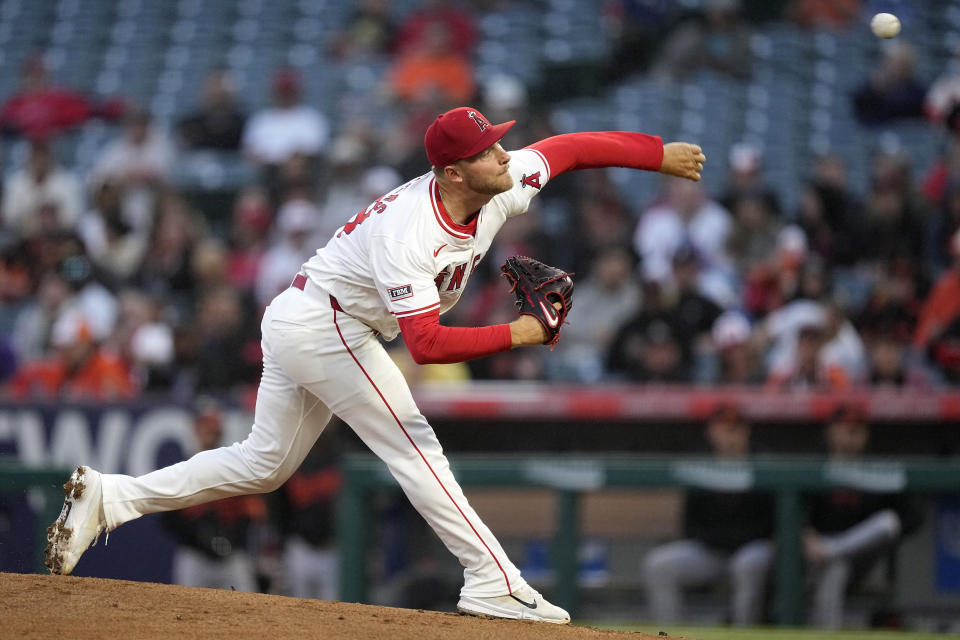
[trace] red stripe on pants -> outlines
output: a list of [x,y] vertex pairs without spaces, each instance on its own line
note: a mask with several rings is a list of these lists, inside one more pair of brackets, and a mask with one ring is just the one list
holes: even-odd
[[512,592],[507,575],[499,561],[473,525],[450,494],[422,452],[411,437],[376,384],[371,378],[350,348],[344,338],[337,321],[337,310],[334,308],[334,323],[342,343],[352,358],[368,380],[404,434],[454,506],[491,556],[503,575],[507,586],[507,594]]

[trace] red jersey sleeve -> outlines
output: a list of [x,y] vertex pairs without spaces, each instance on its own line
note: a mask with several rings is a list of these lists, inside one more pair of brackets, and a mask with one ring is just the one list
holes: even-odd
[[415,362],[419,364],[461,362],[509,350],[513,346],[509,325],[505,324],[481,327],[448,327],[439,324],[439,310],[434,310],[429,312],[397,319],[407,347]]
[[544,139],[526,147],[540,152],[545,158],[549,166],[550,177],[572,170],[608,167],[622,167],[653,171],[660,170],[663,157],[663,144],[660,137],[640,133],[616,131],[563,134]]

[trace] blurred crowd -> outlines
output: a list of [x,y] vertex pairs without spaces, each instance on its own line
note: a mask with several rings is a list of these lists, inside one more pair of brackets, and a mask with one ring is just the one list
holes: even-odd
[[[174,122],[157,122],[148,110],[116,96],[91,96],[89,87],[58,86],[40,54],[23,61],[21,86],[0,105],[3,144],[22,150],[17,165],[5,167],[0,206],[0,387],[7,398],[118,400],[156,392],[187,398],[199,393],[246,394],[260,377],[259,322],[263,309],[339,226],[385,191],[429,169],[422,147],[422,132],[437,113],[459,104],[477,104],[491,120],[518,119],[503,145],[510,150],[554,134],[550,104],[505,69],[482,78],[475,68],[480,14],[502,4],[429,0],[400,16],[383,0],[364,0],[327,53],[331,60],[384,62],[367,96],[345,95],[338,113],[323,112],[303,98],[309,78],[293,67],[276,69],[269,82],[271,104],[250,111],[234,88],[228,68],[216,68]],[[865,134],[884,123],[912,119],[938,131],[943,145],[920,176],[901,149],[877,148],[867,191],[853,189],[840,156],[824,152],[799,176],[799,203],[789,209],[766,181],[764,150],[745,142],[730,147],[725,190],[713,194],[694,182],[664,179],[655,197],[641,200],[619,190],[602,170],[562,175],[535,200],[530,212],[505,226],[464,300],[443,322],[473,326],[510,321],[516,314],[497,269],[507,255],[528,254],[576,273],[576,302],[556,350],[519,350],[461,365],[414,367],[402,347],[394,349],[414,383],[427,379],[511,379],[765,385],[777,388],[848,389],[864,385],[932,387],[960,381],[960,56],[936,78],[918,77],[912,43],[899,38],[848,98]],[[747,78],[750,73],[749,35],[767,20],[789,20],[805,29],[860,29],[870,2],[749,2],[705,0],[680,10],[675,3],[611,0],[603,5],[611,52],[597,73],[608,84],[639,75],[677,83],[696,70]],[[117,132],[88,167],[73,166],[58,153],[59,141],[94,122]],[[204,172],[211,166],[241,167],[244,180],[227,190]]]

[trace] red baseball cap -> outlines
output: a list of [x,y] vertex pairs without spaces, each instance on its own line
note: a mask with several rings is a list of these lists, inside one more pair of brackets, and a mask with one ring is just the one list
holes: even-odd
[[476,109],[469,107],[459,107],[439,115],[427,129],[424,139],[424,143],[428,159],[433,166],[442,168],[459,160],[473,156],[502,139],[514,124],[515,120],[493,125]]

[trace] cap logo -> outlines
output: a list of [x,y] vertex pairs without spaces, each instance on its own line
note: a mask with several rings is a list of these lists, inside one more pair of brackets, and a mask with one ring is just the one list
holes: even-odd
[[482,133],[484,131],[491,125],[481,117],[474,111],[469,110],[466,115],[476,123]]

